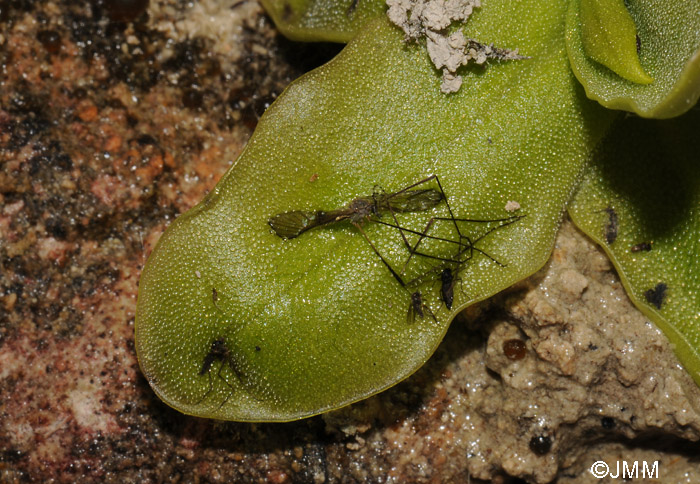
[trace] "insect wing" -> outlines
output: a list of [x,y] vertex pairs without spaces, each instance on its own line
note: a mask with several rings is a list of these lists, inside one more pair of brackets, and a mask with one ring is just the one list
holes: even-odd
[[409,190],[392,194],[387,196],[387,203],[391,210],[398,212],[417,212],[429,210],[439,204],[444,198],[443,194],[439,190],[433,189],[422,189],[418,190]]
[[305,231],[318,225],[316,213],[312,212],[298,211],[292,211],[275,215],[268,220],[268,223],[277,236],[286,239],[291,239],[296,237]]
[[413,302],[412,300],[408,307],[407,316],[407,324],[412,325],[414,322],[415,324],[416,316],[415,308]]
[[417,291],[411,294],[411,299],[407,315],[407,322],[410,324],[414,323],[417,315],[421,320],[424,319],[424,314],[423,309],[424,307],[421,293]]

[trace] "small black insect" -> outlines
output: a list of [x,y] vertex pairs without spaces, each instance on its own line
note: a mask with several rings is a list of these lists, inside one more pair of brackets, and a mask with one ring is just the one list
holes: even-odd
[[202,367],[197,375],[201,376],[210,371],[212,365],[214,361],[219,360],[226,363],[230,357],[230,352],[223,337],[220,337],[212,342],[210,349],[204,359]]
[[198,374],[200,377],[207,373],[209,380],[209,384],[208,389],[202,397],[195,404],[201,403],[213,390],[213,383],[211,375],[211,368],[215,361],[219,361],[221,363],[217,372],[217,377],[223,381],[232,391],[228,395],[219,406],[220,409],[228,400],[236,389],[222,376],[222,371],[226,363],[230,367],[240,382],[241,378],[241,374],[237,363],[224,338],[220,337],[212,342],[208,353],[205,355],[202,366]]
[[607,207],[603,210],[608,214],[608,220],[604,228],[604,236],[606,241],[609,245],[615,242],[618,235],[618,227],[619,225],[617,212],[611,207]]
[[418,316],[421,320],[425,318],[425,313],[428,313],[432,317],[434,321],[437,321],[434,314],[428,305],[424,303],[421,293],[417,291],[411,294],[411,302],[409,306],[407,317],[409,324],[415,323],[416,316]]
[[638,244],[634,245],[630,248],[630,251],[634,253],[636,252],[645,251],[651,251],[652,249],[652,243],[650,242],[643,242]]
[[641,49],[641,39],[638,35],[635,36],[636,44],[636,51],[638,55]]
[[443,301],[448,310],[451,310],[452,308],[454,297],[454,287],[457,280],[453,272],[450,268],[444,268],[440,275],[441,283],[440,293]]
[[[198,376],[208,375],[209,383],[207,391],[204,394],[195,404],[201,403],[213,390],[214,386],[211,374],[212,366],[216,361],[221,362],[216,373],[217,378],[221,379],[231,390],[228,396],[224,399],[219,408],[225,404],[233,393],[235,389],[224,377],[221,373],[227,364],[241,382],[241,371],[233,353],[230,350],[224,337],[220,336],[213,340],[208,351],[203,360],[201,368],[198,373]],[[212,286],[212,302],[214,306],[220,313],[222,312],[218,305],[219,295],[217,289]]]
[[660,309],[664,301],[668,287],[666,283],[659,283],[652,289],[650,289],[645,292],[645,297],[647,301],[658,309]]

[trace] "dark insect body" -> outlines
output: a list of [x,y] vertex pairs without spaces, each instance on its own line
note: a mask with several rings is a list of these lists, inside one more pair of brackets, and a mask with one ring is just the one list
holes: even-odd
[[618,229],[619,225],[618,216],[617,212],[611,207],[607,207],[603,210],[608,214],[608,220],[605,225],[604,230],[604,237],[606,241],[609,245],[615,242],[618,235]]
[[[222,402],[219,407],[220,408],[226,403],[236,389],[221,375],[224,368],[227,364],[241,382],[241,372],[235,356],[228,346],[224,337],[220,336],[213,340],[208,351],[203,360],[198,376],[208,375],[209,383],[207,391],[204,394],[195,404],[196,405],[202,402],[213,391],[214,386],[211,374],[212,367],[216,361],[221,362],[215,375],[228,386],[231,391],[227,397]],[[221,313],[221,309],[218,306],[219,295],[217,289],[212,286],[212,302],[215,308]]]
[[391,212],[413,212],[426,211],[440,203],[443,199],[443,194],[435,189],[424,189],[410,190],[415,184],[401,191],[389,194],[377,194],[366,197],[359,197],[353,200],[346,206],[337,210],[325,211],[292,211],[274,215],[268,221],[275,234],[284,239],[292,239],[313,228],[325,226],[346,220],[357,226],[361,222],[373,216],[379,217],[382,213]]
[[651,251],[652,249],[652,243],[650,242],[642,242],[642,243],[634,245],[630,248],[630,251],[634,253],[642,251]]
[[652,289],[650,289],[645,292],[645,297],[647,301],[658,309],[660,309],[664,301],[668,287],[666,283],[659,283]]
[[456,281],[455,275],[450,268],[444,268],[440,275],[441,283],[440,293],[443,301],[448,310],[451,310],[452,308],[454,297],[454,288]]
[[213,390],[213,383],[211,375],[211,368],[215,361],[219,361],[220,365],[216,375],[221,380],[229,387],[231,391],[227,397],[226,397],[219,406],[220,409],[226,403],[236,389],[222,376],[222,371],[226,364],[229,366],[239,380],[241,380],[241,373],[235,360],[223,337],[219,337],[212,342],[208,353],[205,355],[202,366],[198,374],[200,377],[207,373],[209,380],[209,386],[203,397],[194,404],[200,404]]
[[226,344],[225,339],[221,337],[213,341],[211,344],[210,350],[204,358],[202,367],[198,373],[199,377],[210,371],[213,362],[217,360],[224,362],[228,361],[230,357],[230,352]]
[[407,320],[409,324],[415,323],[416,316],[422,320],[425,318],[425,314],[428,313],[437,323],[437,320],[434,314],[430,308],[423,300],[421,293],[418,291],[411,293],[411,302],[408,309]]

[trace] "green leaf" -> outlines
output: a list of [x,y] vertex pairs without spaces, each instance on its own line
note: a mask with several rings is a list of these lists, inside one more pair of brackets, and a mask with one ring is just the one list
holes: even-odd
[[641,65],[637,54],[636,29],[634,21],[625,7],[623,0],[580,0],[581,39],[587,56],[609,68],[622,77],[635,83],[646,84],[653,82],[652,78],[645,72]]
[[[609,134],[569,209],[574,222],[605,249],[617,269],[628,293],[637,306],[662,330],[673,344],[679,359],[698,384],[700,384],[700,224],[700,166],[697,154],[700,150],[700,111],[693,110],[682,117],[673,120],[655,121],[627,118]],[[617,237],[606,237],[609,214],[606,209],[614,210],[617,217]]]
[[[668,118],[682,114],[695,104],[700,94],[700,0],[638,0],[627,4],[634,26],[623,20],[628,11],[618,1],[588,0],[571,0],[567,17],[567,34],[566,43],[572,69],[590,97],[608,108],[626,110],[651,118]],[[639,73],[634,74],[637,55],[633,52],[632,39],[635,25],[639,39],[639,66],[655,80],[649,84],[640,84],[644,77]],[[605,7],[595,11],[587,7],[604,5]]]
[[[183,413],[222,419],[256,421],[293,420],[337,408],[377,393],[410,375],[428,359],[444,335],[450,320],[462,307],[492,295],[538,270],[548,259],[564,207],[574,189],[585,161],[616,115],[588,100],[570,71],[564,44],[565,5],[545,1],[492,1],[466,29],[468,36],[518,48],[532,59],[464,70],[465,83],[457,94],[445,95],[439,89],[441,78],[420,45],[403,43],[403,33],[383,18],[372,23],[331,62],[294,82],[267,111],[245,151],[204,201],[170,225],[151,256],[140,280],[135,344],[142,370],[160,398]],[[312,229],[291,240],[281,240],[268,227],[270,217],[293,210],[328,210],[342,207],[356,197],[372,195],[377,185],[392,193],[432,174],[438,174],[455,216],[469,218],[504,218],[506,202],[517,201],[526,217],[485,236],[476,246],[503,265],[476,251],[470,262],[460,265],[454,305],[450,312],[440,300],[439,264],[416,256],[409,265],[407,279],[427,271],[420,285],[407,289],[398,284],[357,228],[348,223]],[[362,227],[377,249],[399,272],[408,254],[396,229],[367,221]],[[403,224],[421,231],[430,217],[447,215],[444,203],[423,212],[397,214]],[[412,291],[419,289],[436,318],[406,320]],[[455,253],[455,245],[426,241],[425,251],[446,256]],[[465,223],[462,230],[476,240],[494,224]],[[436,223],[435,234],[457,238],[451,223]]]
[[385,15],[387,7],[384,0],[262,0],[263,7],[273,19],[280,32],[290,39],[304,41],[348,42],[356,35],[367,22]]

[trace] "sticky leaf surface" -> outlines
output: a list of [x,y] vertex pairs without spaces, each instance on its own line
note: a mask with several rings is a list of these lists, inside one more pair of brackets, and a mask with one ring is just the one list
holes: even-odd
[[367,22],[385,15],[386,9],[386,3],[382,0],[260,0],[268,13],[273,19],[278,29],[287,37],[294,40],[308,41],[347,42],[353,38]]
[[[441,340],[453,315],[462,307],[489,296],[536,271],[547,261],[564,207],[591,152],[615,115],[587,99],[570,71],[564,43],[565,5],[536,1],[510,2],[492,2],[466,28],[468,35],[519,48],[532,59],[464,70],[464,87],[453,96],[440,93],[440,77],[420,45],[403,43],[403,32],[382,18],[372,23],[331,62],[295,81],[264,115],[248,147],[205,200],[171,224],[148,261],[140,283],[135,342],[141,367],[155,391],[165,402],[184,413],[213,418],[250,421],[291,420],[320,413],[372,395],[410,375],[428,359]],[[439,176],[455,217],[485,219],[509,217],[504,208],[509,201],[519,202],[525,218],[487,234],[490,224],[464,223],[463,229],[483,252],[457,267],[461,283],[456,284],[452,311],[441,300],[437,261],[415,256],[405,270],[406,280],[425,274],[409,290],[397,282],[356,227],[346,222],[313,229],[287,241],[270,232],[268,218],[291,210],[328,210],[342,207],[355,198],[399,190],[432,174]],[[361,226],[378,251],[400,272],[408,253],[396,229],[367,221]],[[431,217],[446,217],[445,204],[421,212],[398,214],[401,224],[420,231]],[[420,289],[425,306],[436,316],[408,320],[411,293]],[[455,251],[454,245],[427,240],[424,251],[444,255]],[[457,238],[451,224],[437,221],[434,231],[446,238]],[[216,340],[225,342],[225,351],[213,352]]]

